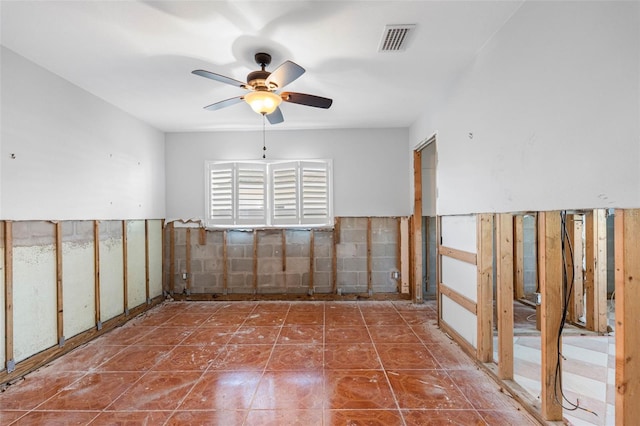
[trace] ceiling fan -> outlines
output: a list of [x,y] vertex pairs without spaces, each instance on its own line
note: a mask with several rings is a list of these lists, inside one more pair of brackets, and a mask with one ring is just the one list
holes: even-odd
[[302,93],[290,92],[279,92],[283,87],[297,79],[304,73],[305,69],[291,61],[286,61],[272,72],[264,70],[271,62],[271,55],[261,52],[255,54],[255,61],[262,68],[247,74],[246,83],[235,79],[204,70],[193,70],[193,74],[245,89],[250,92],[245,95],[236,97],[217,102],[203,108],[213,111],[244,101],[248,103],[254,111],[265,116],[272,125],[285,121],[279,106],[282,101],[325,109],[332,105],[332,99]]

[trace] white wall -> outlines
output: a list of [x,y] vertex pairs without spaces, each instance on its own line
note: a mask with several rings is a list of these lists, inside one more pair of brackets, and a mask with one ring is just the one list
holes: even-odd
[[1,47],[1,102],[0,169],[1,175],[0,198],[0,218],[17,220],[38,219],[105,219],[160,218],[165,217],[164,138],[163,133],[133,118],[122,111],[7,49]]
[[438,215],[466,213],[613,207],[640,207],[640,102],[640,4],[636,2],[526,2],[481,51],[446,103],[434,114],[426,114],[411,127],[409,149],[436,131],[438,135]]
[[[339,216],[405,216],[410,214],[409,191],[407,184],[412,173],[410,162],[405,149],[408,139],[408,129],[362,129],[299,131],[277,131],[270,127],[266,132],[267,159],[305,159],[320,158],[333,160],[334,176],[334,215]],[[203,218],[204,213],[204,160],[258,160],[262,158],[262,132],[211,132],[207,133],[175,133],[166,135],[166,171],[167,219]]]

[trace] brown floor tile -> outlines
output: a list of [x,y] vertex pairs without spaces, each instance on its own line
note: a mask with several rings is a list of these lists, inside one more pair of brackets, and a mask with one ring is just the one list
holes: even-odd
[[190,326],[194,327],[199,325],[203,323],[213,315],[210,313],[180,313],[173,317],[168,325],[175,326]]
[[409,326],[405,325],[398,325],[394,326],[369,326],[368,329],[374,343],[421,343],[421,341]]
[[112,405],[107,408],[108,411],[163,410],[171,410],[175,409],[200,376],[200,372],[180,372],[180,374],[176,374],[172,372],[154,372],[152,371],[143,376],[139,381],[120,396]]
[[421,340],[426,344],[440,342],[444,343],[447,340],[449,344],[450,342],[446,336],[442,336],[442,332],[438,331],[434,326],[430,325],[416,325],[412,324],[411,327],[413,331],[417,336]]
[[171,323],[171,319],[178,313],[174,311],[165,310],[167,309],[163,306],[159,307],[156,307],[142,315],[139,319],[139,326],[157,326],[170,325]]
[[203,374],[181,404],[178,410],[215,410],[236,409],[243,410],[249,408],[262,374],[261,372],[239,371],[216,371]]
[[144,373],[103,372],[101,373],[92,373],[88,374],[77,381],[65,387],[50,399],[38,407],[39,410],[101,410],[105,408],[136,382]]
[[8,387],[5,391],[0,393],[0,406],[4,410],[29,410],[34,408],[54,395],[59,391],[82,377],[85,373],[75,372],[54,371],[45,369],[28,375],[22,380]]
[[212,411],[178,411],[174,413],[166,424],[166,426],[192,426],[196,425],[201,426],[217,426],[221,425],[228,426],[243,426],[247,413],[246,411],[226,410],[214,410]]
[[258,326],[244,325],[237,330],[232,336],[228,343],[231,344],[274,344],[280,332],[281,327],[267,326]]
[[217,312],[209,317],[206,321],[201,324],[202,327],[211,327],[230,326],[234,326],[238,327],[245,321],[249,314],[240,312],[226,312],[221,309]]
[[375,370],[334,370],[325,372],[325,394],[329,404],[324,408],[333,409],[394,409],[396,406],[393,395],[383,372]]
[[372,344],[329,344],[325,346],[325,369],[382,369],[381,365],[374,347]]
[[352,327],[344,326],[337,326],[335,327],[326,327],[325,334],[325,343],[329,344],[342,343],[340,344],[363,343],[371,343],[372,341],[366,326],[356,326]]
[[173,346],[130,346],[125,348],[112,358],[98,367],[97,371],[145,371],[150,369],[156,364],[166,358]]
[[0,424],[8,424],[15,421],[29,412],[27,411],[9,411],[0,409]]
[[152,327],[135,326],[131,324],[126,324],[109,331],[98,338],[93,342],[102,345],[110,345],[125,346],[133,344],[147,334],[153,331]]
[[135,344],[146,345],[177,345],[190,335],[193,331],[193,327],[182,326],[184,327],[172,327],[174,326],[166,327],[162,326],[153,329],[150,333],[148,333],[139,339]]
[[402,318],[398,313],[394,312],[385,313],[377,312],[371,312],[369,313],[363,313],[363,315],[365,322],[368,326],[385,326],[404,325],[406,324]]
[[169,418],[172,413],[171,411],[121,411],[115,412],[102,412],[95,420],[91,422],[91,426],[102,426],[125,425],[162,425]]
[[175,347],[162,361],[155,365],[151,370],[155,371],[204,371],[217,357],[223,350],[223,346],[184,345]]
[[498,410],[477,410],[489,426],[507,425],[530,426],[540,425],[539,423],[529,415],[521,410],[500,411]]
[[306,312],[290,311],[287,316],[285,322],[286,325],[304,324],[321,325],[324,323],[324,312]]
[[251,408],[252,410],[261,409],[286,410],[315,409],[322,410],[324,400],[323,383],[323,374],[321,370],[315,371],[280,371],[276,372],[272,371],[265,373],[258,386]]
[[248,326],[279,326],[283,324],[287,314],[286,312],[261,312],[255,311],[249,315],[248,315],[243,325]]
[[52,425],[60,426],[65,425],[86,425],[90,423],[92,419],[96,417],[99,413],[98,411],[93,412],[89,411],[32,411],[20,419],[11,426],[17,426]]
[[471,405],[445,372],[440,370],[399,370],[397,371],[388,371],[387,374],[392,387],[401,409],[472,409]]
[[[446,425],[473,426],[471,425],[484,426],[487,424],[476,410],[409,410],[403,412],[403,416],[407,425],[431,425],[435,426]],[[497,423],[495,425],[506,425],[509,423]],[[518,423],[514,423],[514,425],[525,426]]]
[[282,313],[286,314],[290,309],[291,303],[287,302],[282,302],[278,301],[270,302],[259,302],[256,308],[256,311],[265,312],[275,312]]
[[436,369],[440,367],[435,359],[422,343],[414,344],[397,343],[395,344],[376,344],[376,348],[379,354],[382,364],[385,369],[411,369],[415,370],[424,369]]
[[270,356],[272,349],[272,345],[227,345],[211,365],[211,370],[243,370],[260,371],[264,369]]
[[116,355],[124,348],[121,346],[104,346],[98,345],[93,342],[85,346],[80,347],[67,354],[62,358],[56,360],[50,364],[51,368],[57,371],[89,371],[96,368]]
[[341,426],[348,425],[374,425],[387,426],[404,425],[402,418],[397,410],[325,410],[324,419],[324,424],[328,426],[331,425]]
[[356,311],[352,314],[347,314],[325,313],[325,325],[329,327],[345,327],[364,326],[365,323],[359,311]]
[[513,408],[511,398],[502,392],[500,386],[481,371],[476,369],[472,370],[452,370],[448,371],[449,376],[467,398],[475,409],[503,410]]
[[225,326],[207,327],[201,326],[188,336],[181,344],[186,345],[224,345],[229,342],[235,331],[239,327],[235,326]]
[[322,410],[253,410],[248,413],[245,423],[246,426],[309,426],[322,425]]
[[324,339],[324,326],[320,325],[308,325],[290,325],[282,327],[277,343],[280,344],[299,344],[303,343],[308,344],[322,344]]
[[424,312],[418,311],[405,311],[400,313],[401,316],[407,324],[414,325],[422,325],[426,324],[433,319],[428,317]]
[[267,365],[266,369],[270,371],[299,370],[322,370],[323,366],[323,345],[289,345],[283,345],[277,344],[274,348],[270,359]]

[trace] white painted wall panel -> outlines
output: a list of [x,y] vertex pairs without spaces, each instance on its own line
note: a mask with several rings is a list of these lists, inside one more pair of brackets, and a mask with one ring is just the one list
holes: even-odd
[[475,215],[460,215],[458,216],[442,216],[441,223],[442,245],[448,247],[473,253],[477,253],[477,220]]
[[127,221],[127,269],[128,279],[127,283],[128,295],[128,310],[147,302],[146,301],[146,265],[145,242],[145,220],[134,220],[132,221]]
[[150,299],[162,295],[162,233],[163,231],[162,226],[163,224],[161,220],[148,220],[149,234],[148,233],[149,242],[149,287]]
[[441,275],[442,283],[464,296],[474,301],[477,301],[477,266],[455,259],[444,256],[442,258],[442,266]]
[[115,238],[108,238],[100,241],[100,290],[101,312],[101,322],[104,322],[124,312],[123,259],[122,240]]
[[63,246],[63,277],[63,313],[64,323],[63,332],[66,339],[89,329],[95,326],[95,295],[94,272],[94,245],[89,242],[78,243],[74,242],[65,242]]
[[14,283],[13,287],[14,329],[14,360],[18,362],[27,358],[32,355],[57,344],[57,323],[56,302],[57,298],[56,285],[56,261],[55,246],[51,244],[14,247]]
[[447,297],[442,294],[442,319],[455,331],[475,348],[477,345],[477,316],[457,304]]

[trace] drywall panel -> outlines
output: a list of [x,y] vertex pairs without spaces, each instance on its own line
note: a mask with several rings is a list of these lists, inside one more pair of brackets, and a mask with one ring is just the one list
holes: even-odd
[[[412,166],[405,150],[408,138],[408,129],[343,129],[339,130],[269,130],[267,136],[267,159],[315,159],[320,158],[333,160],[333,197],[334,215],[339,216],[410,216],[410,197],[407,183],[412,173]],[[205,210],[204,160],[262,160],[262,132],[243,132],[218,132],[170,133],[166,135],[166,170],[167,218],[202,218]]]
[[14,264],[13,306],[14,318],[14,360],[18,362],[57,344],[57,323],[56,302],[57,298],[56,285],[56,260],[55,245],[51,243],[44,243],[31,246],[18,246],[13,248]]
[[95,326],[95,307],[94,256],[93,221],[70,221],[62,223],[63,236],[62,249],[63,312],[63,334],[66,339],[89,329]]
[[477,220],[475,215],[460,215],[458,216],[443,216],[441,220],[441,227],[442,245],[446,247],[457,249],[472,253],[477,253]]
[[477,316],[467,310],[454,302],[446,296],[441,295],[442,301],[442,319],[455,331],[474,347],[477,347]]
[[149,297],[152,298],[162,295],[162,232],[163,220],[149,220],[148,223],[149,270]]
[[476,266],[450,257],[442,256],[442,268],[441,275],[442,283],[462,295],[474,301],[477,301],[477,268]]
[[145,238],[145,220],[135,220],[133,221],[127,221],[127,246],[128,306],[129,310],[146,302],[146,261]]
[[127,114],[121,110],[37,65],[3,46],[0,51],[1,97],[0,120],[2,124],[0,131],[2,143],[0,189],[3,219],[87,219],[162,218],[165,214],[164,134]]
[[124,312],[124,283],[122,227],[122,221],[104,221],[100,223],[100,246],[99,244],[100,255],[100,321],[104,322]]
[[4,222],[0,222],[0,306],[1,310],[0,317],[0,369],[4,368],[6,359],[5,356],[6,353],[5,348],[6,339],[5,320],[5,258],[5,247]]
[[[438,215],[445,215],[475,212],[504,212],[640,206],[640,143],[640,2],[580,2],[566,1],[548,2],[526,1],[486,44],[438,107],[426,112],[412,127],[408,151],[436,131],[438,136]],[[580,176],[580,185],[575,184],[575,176]],[[595,169],[598,173],[584,173]]]

